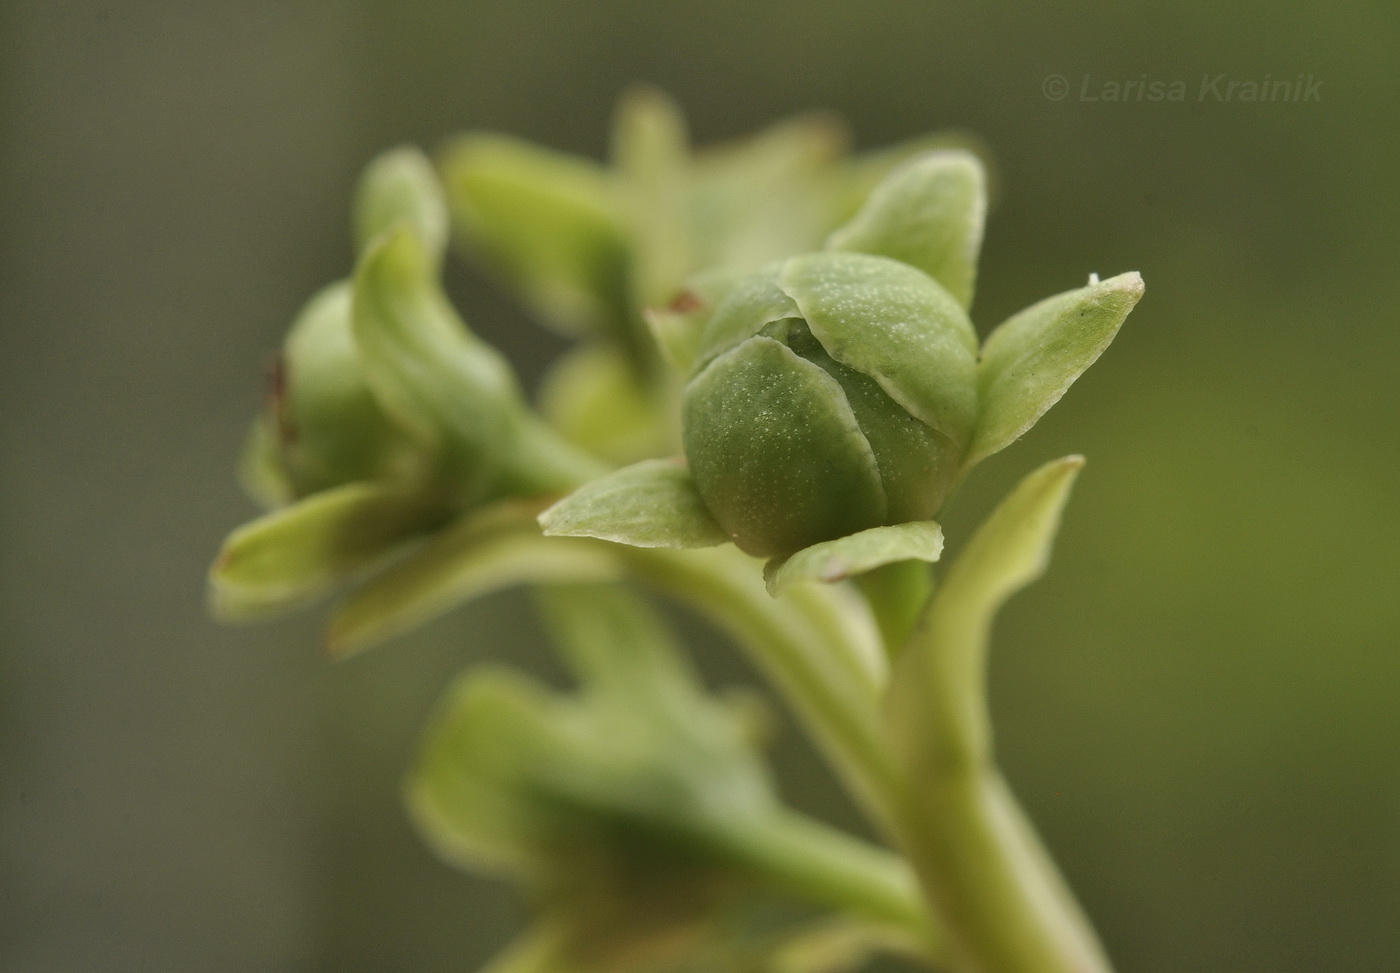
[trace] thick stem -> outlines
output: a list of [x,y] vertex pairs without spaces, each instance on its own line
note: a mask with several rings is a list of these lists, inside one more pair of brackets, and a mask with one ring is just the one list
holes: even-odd
[[962,768],[922,780],[908,790],[901,812],[900,837],[937,915],[947,923],[955,969],[974,973],[1109,973],[1110,966],[1092,930],[1001,776],[990,768]]
[[895,805],[896,832],[952,942],[956,969],[970,973],[1108,973],[1110,966],[1091,928],[994,765],[986,682],[986,659],[993,616],[1007,598],[1043,572],[1059,515],[1080,460],[1073,457],[1046,465],[1025,479],[978,531],[946,574],[914,637],[899,658],[887,698],[888,735],[902,778]]

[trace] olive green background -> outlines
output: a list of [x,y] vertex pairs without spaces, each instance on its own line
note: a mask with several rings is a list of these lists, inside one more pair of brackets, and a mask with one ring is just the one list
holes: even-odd
[[[465,127],[506,129],[566,149],[600,155],[612,98],[633,80],[656,81],[685,103],[698,141],[737,136],[790,111],[825,106],[847,114],[860,147],[951,126],[978,133],[996,162],[997,186],[974,317],[984,331],[1015,308],[1099,274],[1142,270],[1149,288],[1114,347],[1025,441],[979,470],[948,520],[954,544],[1020,473],[1071,450],[1089,456],[1048,578],[1012,603],[998,630],[992,682],[1001,756],[1124,971],[1380,971],[1400,963],[1400,435],[1394,383],[1400,345],[1396,110],[1400,6],[1378,3],[954,5],[877,0],[376,3],[5,0],[0,45],[0,782],[0,971],[438,971],[475,969],[520,920],[503,887],[438,866],[405,824],[395,790],[421,723],[446,678],[474,658],[551,665],[517,593],[475,604],[368,657],[332,667],[320,657],[315,613],[261,628],[219,629],[204,617],[202,571],[223,533],[253,511],[232,480],[236,452],[282,328],[307,294],[349,267],[347,194],[358,169],[376,150],[406,139],[428,146]],[[476,328],[510,350],[531,380],[558,349],[483,281],[456,269],[451,284]],[[1203,74],[1243,80],[1313,75],[1321,100],[1267,105],[1196,99]],[[793,800],[838,821],[853,820],[812,757],[789,737],[778,750]],[[1185,103],[1081,101],[1084,75],[1092,93],[1107,80],[1185,80]],[[724,678],[741,671],[722,645],[708,644],[706,668]],[[1069,81],[1063,101],[1043,94],[1052,73]]]

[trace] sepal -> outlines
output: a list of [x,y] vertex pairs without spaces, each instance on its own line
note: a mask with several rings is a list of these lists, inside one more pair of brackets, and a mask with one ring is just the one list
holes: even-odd
[[944,541],[941,526],[930,520],[873,528],[830,541],[822,542],[803,549],[785,559],[771,559],[765,567],[764,574],[769,593],[776,597],[793,585],[804,582],[833,583],[868,572],[888,564],[911,560],[934,562],[941,556]]
[[969,466],[1003,449],[1029,430],[1065,393],[1073,382],[1103,353],[1145,290],[1139,273],[1130,272],[1102,281],[1093,280],[1088,286],[1050,297],[1016,314],[993,331],[984,344],[978,369],[980,414],[968,462]]
[[596,538],[637,547],[685,548],[706,547],[724,543],[729,538],[703,505],[686,465],[672,460],[646,460],[590,481],[542,513],[538,520],[546,536]]

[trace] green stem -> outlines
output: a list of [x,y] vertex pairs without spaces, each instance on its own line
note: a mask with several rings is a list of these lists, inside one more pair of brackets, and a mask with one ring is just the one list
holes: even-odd
[[1088,923],[1001,776],[989,769],[956,771],[923,780],[910,789],[901,813],[900,837],[937,915],[947,923],[957,970],[982,973],[1108,973],[1110,966]]
[[859,637],[851,621],[842,619],[829,597],[815,597],[795,592],[776,600],[768,594],[754,562],[729,548],[693,551],[628,548],[624,555],[638,567],[638,576],[714,619],[745,647],[756,664],[783,695],[857,801],[880,830],[889,830],[888,795],[892,793],[898,776],[882,736],[877,705],[882,680],[857,646]]
[[986,682],[986,662],[993,617],[1007,598],[1042,574],[1067,492],[1081,461],[1074,457],[1046,465],[1025,479],[985,522],[944,575],[937,595],[897,664],[886,706],[890,741],[903,776],[894,804],[898,842],[908,855],[952,943],[956,969],[970,973],[1109,973],[1109,964],[1091,928],[995,766]]
[[944,936],[934,927],[913,872],[902,859],[803,815],[785,809],[777,811],[759,827],[744,829],[733,851],[777,888],[805,900],[839,909],[862,919],[889,926],[917,943],[922,955],[935,962],[944,960],[947,948]]
[[516,438],[505,473],[506,493],[522,496],[557,495],[566,493],[609,471],[609,467],[566,439],[536,415],[523,408],[517,419]]
[[880,630],[888,657],[894,661],[912,633],[933,589],[932,567],[925,562],[909,560],[884,565],[857,577],[857,584],[866,597]]

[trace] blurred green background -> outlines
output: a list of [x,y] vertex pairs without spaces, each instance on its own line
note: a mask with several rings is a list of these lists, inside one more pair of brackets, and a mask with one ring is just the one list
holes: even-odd
[[[519,922],[518,905],[495,884],[449,871],[430,858],[402,818],[396,788],[420,725],[446,679],[473,658],[551,665],[517,593],[490,598],[365,658],[332,667],[320,657],[315,614],[259,629],[218,629],[203,614],[203,570],[222,535],[253,512],[232,478],[238,448],[280,333],[305,296],[349,266],[347,193],[360,166],[378,149],[407,139],[429,147],[462,128],[504,129],[565,149],[601,155],[613,97],[636,79],[663,85],[688,108],[698,142],[740,135],[791,111],[825,106],[846,114],[861,148],[951,126],[977,132],[995,158],[1001,193],[989,226],[975,319],[984,331],[1014,309],[1100,273],[1142,270],[1149,292],[1112,349],[1025,441],[976,474],[949,520],[954,543],[1021,472],[1066,451],[1089,455],[1049,577],[1013,603],[999,628],[992,677],[1000,750],[1011,777],[1125,971],[1386,971],[1400,956],[1400,440],[1395,380],[1400,351],[1396,108],[1400,6],[1377,3],[956,5],[895,0],[442,2],[5,0],[0,21],[0,971],[435,971],[475,969]],[[471,321],[534,376],[560,348],[484,282],[458,268],[451,283]],[[1244,80],[1313,75],[1321,100],[1271,105],[1196,100],[1202,74]],[[793,801],[844,823],[854,817],[791,732],[778,751]],[[1088,80],[1185,80],[1185,103],[1082,101]],[[725,647],[708,645],[705,664],[719,678],[742,674]],[[1070,81],[1063,101],[1043,94],[1052,73]]]

